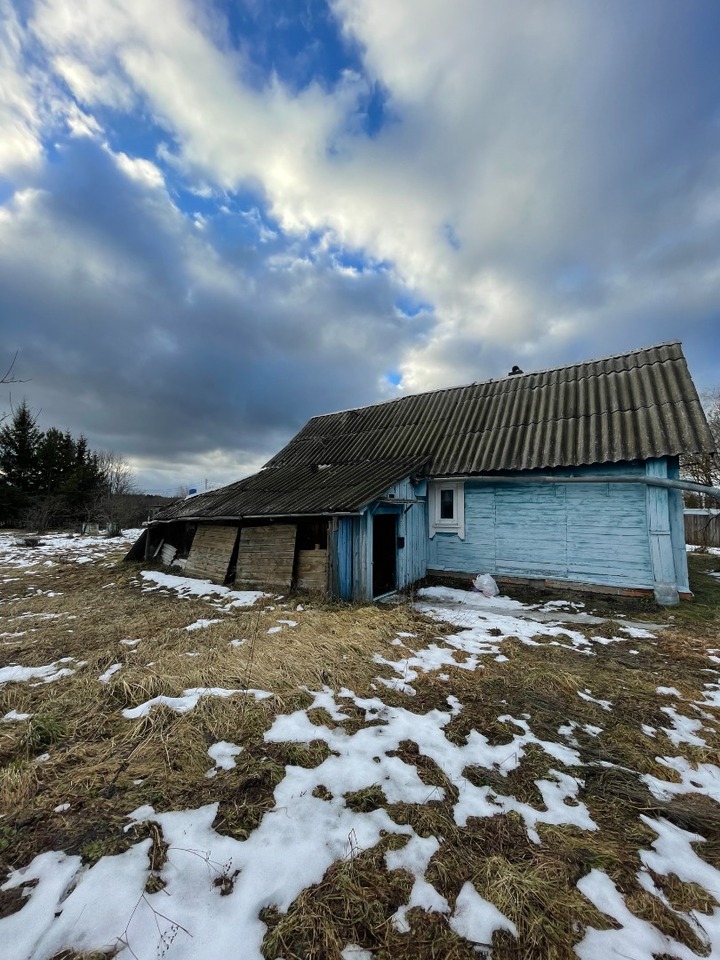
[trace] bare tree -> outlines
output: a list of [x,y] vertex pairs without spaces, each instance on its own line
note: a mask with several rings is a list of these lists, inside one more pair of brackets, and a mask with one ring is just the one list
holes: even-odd
[[[683,458],[682,465],[684,475],[693,481],[708,486],[720,486],[720,388],[703,394],[702,399],[707,419],[716,449],[719,453],[713,454],[705,453],[688,455]],[[693,506],[717,508],[717,501],[705,497],[701,494],[690,496],[696,498],[696,502],[692,502]],[[687,498],[690,505],[691,498]]]
[[135,475],[128,461],[120,454],[114,451],[105,451],[98,454],[98,465],[104,480],[104,492],[97,506],[97,517],[106,521],[108,536],[116,536],[122,531],[123,525],[127,523],[137,508],[133,501],[133,496],[138,493]]
[[105,451],[98,454],[98,465],[105,481],[107,492],[110,496],[133,494],[137,492],[137,485],[135,476],[129,463],[122,455],[114,451]]
[[[27,382],[19,378],[13,373],[19,353],[17,349],[9,365],[0,378],[0,385]],[[5,419],[7,415],[5,412],[0,412],[0,423]]]

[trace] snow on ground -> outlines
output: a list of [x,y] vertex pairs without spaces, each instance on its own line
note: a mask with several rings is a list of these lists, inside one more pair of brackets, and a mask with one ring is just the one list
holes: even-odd
[[190,632],[201,629],[206,629],[214,624],[221,623],[221,619],[214,618],[214,619],[202,618],[183,628],[187,631]]
[[252,696],[257,700],[267,699],[273,695],[269,692],[250,688],[244,689],[204,688],[192,688],[184,691],[182,695],[178,697],[157,696],[133,708],[125,708],[122,715],[128,719],[136,719],[148,716],[154,707],[162,705],[178,713],[183,714],[195,708],[202,697],[211,696],[225,698],[243,694]]
[[493,905],[479,895],[469,880],[464,884],[457,899],[455,912],[450,920],[450,927],[461,936],[479,945],[492,946],[492,934],[497,929],[506,929],[517,937],[517,931],[514,923],[509,920]]
[[[599,737],[603,728],[571,722],[559,728],[567,744],[545,740],[532,732],[529,715],[500,714],[497,719],[513,731],[509,742],[495,744],[475,729],[461,745],[446,737],[445,728],[464,708],[457,696],[447,696],[447,708],[420,713],[345,689],[314,691],[311,706],[276,718],[265,734],[266,743],[326,743],[330,754],[315,768],[288,765],[274,793],[274,805],[245,841],[217,833],[212,827],[219,805],[161,813],[148,806],[127,813],[128,824],[153,822],[168,845],[160,892],[147,893],[150,840],[139,841],[122,854],[103,857],[90,867],[61,851],[45,851],[21,869],[11,872],[0,889],[22,891],[24,907],[0,920],[3,960],[46,960],[63,951],[115,951],[121,959],[159,955],[171,960],[224,960],[242,946],[243,957],[259,958],[266,927],[258,916],[268,906],[285,912],[302,891],[319,882],[331,865],[375,846],[387,833],[406,838],[406,844],[385,854],[387,870],[408,870],[414,879],[410,896],[391,919],[398,931],[409,931],[408,911],[414,908],[446,915],[451,929],[474,944],[490,946],[496,929],[517,937],[516,925],[466,881],[453,908],[425,877],[443,838],[417,835],[411,825],[395,822],[381,806],[364,813],[347,806],[345,794],[379,787],[388,803],[428,804],[445,796],[443,789],[423,782],[410,755],[404,760],[401,746],[409,741],[435,763],[457,790],[451,811],[457,825],[515,810],[524,822],[529,841],[541,844],[537,824],[566,824],[585,832],[599,829],[578,794],[583,783],[576,731]],[[390,687],[412,696],[419,674],[454,666],[470,671],[482,669],[488,657],[503,663],[502,644],[510,636],[532,646],[542,641],[567,648],[570,655],[593,655],[593,643],[622,642],[653,635],[625,628],[623,636],[589,638],[561,622],[577,605],[545,604],[541,610],[556,621],[527,620],[528,607],[504,597],[487,598],[462,591],[435,588],[419,592],[417,610],[458,627],[457,632],[416,650],[412,633],[398,633],[394,648],[407,654],[394,661],[377,654],[375,662],[396,672],[395,679],[379,678],[381,690]],[[588,960],[612,956],[693,958],[697,955],[630,912],[619,889],[601,869],[594,869],[578,882],[577,889],[620,927],[608,930],[587,929],[575,953]],[[665,897],[651,876],[674,874],[720,897],[720,872],[703,860],[693,847],[708,839],[682,830],[660,818],[642,817],[658,838],[642,854],[638,883],[654,897]],[[720,799],[720,768],[710,763],[695,765],[677,756],[657,759],[673,778],[667,781],[646,775],[643,780],[659,799],[696,791]],[[206,582],[147,571],[142,574],[144,590],[168,589],[230,607],[251,605],[264,594],[234,591]],[[193,709],[203,696],[270,698],[270,692],[251,689],[191,688],[178,697],[157,697],[122,712],[130,720],[146,717],[160,703],[182,714]],[[512,794],[508,774],[517,769],[530,746],[549,757],[548,773],[535,781],[542,804],[523,803]],[[664,731],[674,747],[702,745],[703,720],[684,717],[675,706],[662,707],[671,724]],[[713,956],[720,956],[720,906],[713,914],[681,913]],[[0,682],[58,679],[66,660],[38,668],[7,667],[0,671]],[[207,754],[216,764],[206,775],[230,777],[241,747],[223,740],[210,746]],[[494,786],[476,786],[464,776],[470,766],[494,772]],[[577,695],[609,712],[613,705],[586,688]],[[341,954],[346,960],[372,957],[356,944],[347,944]],[[366,725],[345,729],[348,721],[359,712]],[[676,688],[658,688],[660,694],[682,699]],[[119,665],[114,663],[98,680],[107,682]],[[330,717],[326,725],[317,723],[318,709]],[[189,626],[198,629],[216,621],[203,620]],[[277,620],[277,624],[293,628],[297,621]],[[20,720],[23,716],[6,714],[3,721]]]
[[73,562],[82,564],[103,559],[110,553],[128,549],[137,539],[142,531],[138,529],[132,529],[123,532],[119,537],[108,538],[103,535],[89,536],[61,533],[52,533],[40,535],[38,546],[23,546],[20,534],[0,534],[0,560],[5,564],[18,568],[32,568],[40,565],[51,566],[57,562]]
[[[535,616],[535,608],[503,596],[487,598],[481,594],[445,587],[431,587],[418,590],[415,608],[427,616],[464,628],[456,634],[444,637],[440,642],[415,650],[405,641],[413,638],[403,634],[393,642],[409,651],[408,655],[394,661],[377,654],[374,662],[390,667],[398,676],[392,679],[379,678],[383,685],[411,694],[415,693],[412,683],[420,674],[450,666],[471,670],[483,668],[483,658],[490,657],[502,663],[501,645],[506,638],[513,637],[530,646],[538,646],[538,637],[547,637],[546,643],[570,648],[587,655],[592,655],[593,644],[624,643],[630,638],[651,638],[654,634],[639,628],[622,626],[617,629],[627,635],[608,637],[594,636],[590,638],[566,625],[569,616],[576,625],[577,615],[564,613],[563,608],[547,603],[543,609],[555,612],[552,620],[528,619]],[[584,622],[593,627],[600,622],[598,618],[589,618]]]
[[162,589],[174,591],[182,598],[213,598],[222,599],[224,609],[229,610],[239,607],[251,606],[259,600],[270,595],[257,591],[238,591],[209,581],[169,574],[157,571],[142,571],[141,576],[144,583],[143,588],[145,592]]
[[[47,683],[53,682],[74,673],[77,668],[84,666],[84,661],[77,661],[71,657],[64,657],[53,663],[37,667],[25,667],[17,665],[12,665],[0,668],[0,687],[7,683],[19,683],[34,680],[38,682]],[[59,665],[72,663],[76,666],[73,668]]]
[[206,777],[210,778],[215,776],[219,770],[228,770],[233,769],[236,765],[235,757],[242,752],[243,748],[235,744],[225,741],[219,741],[212,745],[208,749],[208,754],[215,762],[215,767],[206,772]]
[[109,683],[111,677],[121,669],[122,669],[122,663],[115,663],[110,666],[103,674],[98,677],[99,682],[105,683]]

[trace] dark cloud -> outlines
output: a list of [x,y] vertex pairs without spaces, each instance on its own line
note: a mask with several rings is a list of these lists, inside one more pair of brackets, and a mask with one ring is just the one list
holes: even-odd
[[[294,39],[256,5],[234,18],[168,0],[161,32],[142,3],[79,10],[68,0],[45,0],[35,6],[34,37],[64,81],[35,109],[29,135],[44,134],[45,157],[14,184],[35,184],[0,207],[0,321],[9,351],[19,347],[28,398],[46,422],[88,433],[93,443],[141,458],[146,475],[158,479],[186,469],[225,480],[256,466],[312,414],[382,399],[403,374],[400,389],[421,389],[504,375],[513,364],[535,370],[679,337],[700,388],[718,385],[720,349],[720,72],[717,68],[720,8],[713,0],[655,0],[592,2],[413,4],[413,15],[388,17],[384,0],[319,0]],[[388,118],[367,135],[356,117],[374,86],[382,90]],[[82,108],[95,118],[93,138],[67,138],[63,117]],[[327,49],[312,45],[319,21],[335,38]],[[101,124],[116,152],[101,146]],[[251,36],[258,56],[243,60]],[[296,65],[291,53],[314,52]],[[188,84],[187,59],[197,68]],[[20,82],[17,97],[32,96]]]
[[127,178],[108,151],[88,139],[68,144],[37,187],[40,192],[15,202],[0,229],[4,254],[0,261],[0,310],[7,347],[20,350],[21,372],[33,379],[23,387],[33,409],[42,408],[41,421],[87,434],[94,445],[114,448],[125,454],[182,461],[220,447],[229,455],[266,457],[309,417],[320,411],[377,400],[385,372],[396,366],[403,351],[424,331],[425,320],[400,316],[393,306],[401,290],[388,271],[341,272],[328,255],[301,256],[293,244],[275,245],[264,258],[259,244],[248,264],[216,247],[172,206],[165,192]]

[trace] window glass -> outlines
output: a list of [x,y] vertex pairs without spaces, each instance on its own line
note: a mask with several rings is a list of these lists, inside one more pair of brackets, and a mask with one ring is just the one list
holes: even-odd
[[454,512],[454,489],[441,489],[440,494],[440,519],[447,520],[453,520],[455,515]]

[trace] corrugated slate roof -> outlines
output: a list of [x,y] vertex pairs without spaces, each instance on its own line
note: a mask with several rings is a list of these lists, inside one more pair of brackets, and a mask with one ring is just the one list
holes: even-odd
[[420,394],[366,407],[315,417],[265,466],[270,467],[316,463],[358,463],[364,460],[427,456],[431,475],[473,474],[614,462],[713,450],[713,442],[679,342],[673,342],[589,362]]
[[314,417],[257,475],[177,504],[158,515],[157,519],[178,519],[282,516],[356,512],[395,483],[424,466],[430,476],[466,475],[619,462],[714,450],[713,441],[679,342],[673,342],[593,361],[399,398],[375,405]]
[[390,461],[376,461],[320,467],[313,465],[292,465],[265,470],[228,486],[180,501],[155,516],[154,521],[292,516],[355,513],[404,478],[423,469],[426,458],[406,458]]

